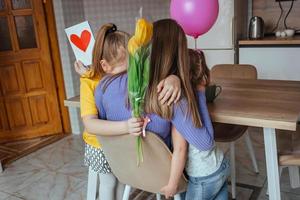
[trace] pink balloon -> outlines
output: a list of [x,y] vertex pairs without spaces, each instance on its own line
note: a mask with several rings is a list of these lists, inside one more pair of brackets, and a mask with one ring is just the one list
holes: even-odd
[[218,16],[219,9],[219,5],[218,0],[171,0],[170,13],[172,18],[178,22],[182,27],[187,35],[193,36],[195,38],[209,31],[214,24]]

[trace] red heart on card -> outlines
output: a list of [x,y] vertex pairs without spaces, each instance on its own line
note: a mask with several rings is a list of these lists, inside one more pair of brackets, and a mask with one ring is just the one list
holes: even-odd
[[90,42],[91,38],[91,33],[87,30],[83,30],[81,33],[80,38],[79,36],[75,34],[71,34],[70,37],[71,42],[77,47],[80,49],[85,52]]

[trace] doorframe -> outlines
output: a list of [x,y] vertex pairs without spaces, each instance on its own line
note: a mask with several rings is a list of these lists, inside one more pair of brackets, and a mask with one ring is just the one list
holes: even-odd
[[66,94],[63,74],[61,62],[60,52],[58,42],[57,31],[56,27],[55,16],[53,6],[53,0],[43,0],[43,1],[45,16],[46,23],[49,41],[49,46],[51,55],[51,59],[53,67],[55,77],[55,82],[57,90],[59,106],[61,116],[62,120],[63,133],[71,133],[71,128],[68,108],[64,106],[64,101],[66,98]]

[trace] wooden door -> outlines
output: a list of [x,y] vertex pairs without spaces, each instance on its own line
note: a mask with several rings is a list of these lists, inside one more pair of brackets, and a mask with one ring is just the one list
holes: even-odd
[[8,141],[53,134],[62,132],[62,126],[55,81],[49,48],[48,37],[42,0],[0,0],[0,141]]

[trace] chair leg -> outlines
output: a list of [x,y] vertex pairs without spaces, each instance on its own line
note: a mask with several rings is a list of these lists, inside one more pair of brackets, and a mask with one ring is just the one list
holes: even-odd
[[122,200],[129,200],[130,193],[131,187],[132,186],[126,185],[125,187],[123,196]]
[[254,169],[255,172],[258,173],[259,173],[259,171],[256,158],[252,143],[252,142],[249,135],[248,130],[247,131],[245,134],[245,139],[248,150],[249,153],[251,158]]
[[299,167],[297,166],[289,166],[288,168],[289,172],[290,182],[292,188],[294,189],[300,187],[299,169]]
[[230,156],[231,172],[231,181],[232,195],[232,199],[236,199],[236,175],[235,158],[235,144],[236,143],[232,142],[230,144]]
[[89,168],[88,177],[87,196],[87,200],[96,200],[97,185],[98,175],[90,166]]
[[180,194],[176,194],[175,196],[174,194],[174,200],[181,200],[181,198]]
[[156,200],[161,200],[161,195],[158,193],[156,193]]

